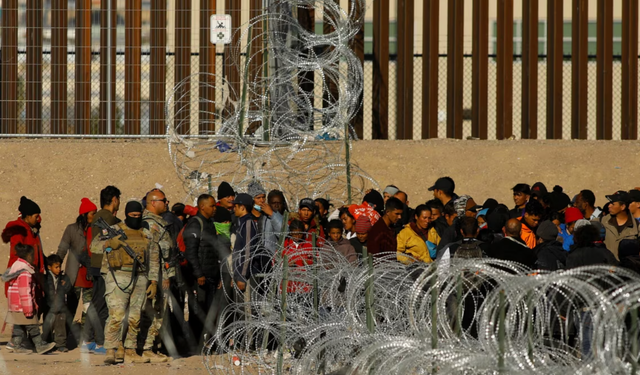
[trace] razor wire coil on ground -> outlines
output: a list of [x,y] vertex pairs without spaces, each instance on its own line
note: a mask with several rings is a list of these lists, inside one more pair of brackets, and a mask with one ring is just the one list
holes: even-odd
[[[300,253],[288,253],[286,264],[281,249],[274,254],[255,254],[254,259],[269,257],[270,271],[253,278],[251,300],[231,303],[222,315],[229,324],[221,324],[203,353],[209,373],[264,374],[290,373],[295,374],[420,374],[425,373],[452,374],[536,373],[555,374],[631,374],[638,369],[638,312],[640,308],[640,275],[622,268],[605,266],[594,266],[554,272],[531,270],[520,264],[488,258],[465,260],[453,259],[447,268],[436,263],[427,264],[416,262],[409,266],[397,262],[395,253],[373,260],[371,267],[365,259],[353,264],[326,243]],[[299,256],[312,257],[314,261],[303,267],[291,265],[290,259]],[[284,279],[304,288],[293,290],[282,287]],[[249,314],[249,319],[238,319],[239,313]]]

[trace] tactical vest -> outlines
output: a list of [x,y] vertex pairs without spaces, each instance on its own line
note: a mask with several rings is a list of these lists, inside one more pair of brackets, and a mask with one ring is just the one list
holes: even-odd
[[[118,226],[123,230],[127,237],[125,241],[138,256],[143,263],[146,263],[145,255],[149,242],[141,230],[134,230],[129,228],[123,223],[119,223]],[[120,248],[113,250],[107,254],[109,265],[113,270],[129,271],[133,271],[134,259],[128,255],[124,248]]]

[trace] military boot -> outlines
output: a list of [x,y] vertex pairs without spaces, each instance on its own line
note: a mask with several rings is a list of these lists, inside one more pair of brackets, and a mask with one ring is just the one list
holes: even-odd
[[151,350],[145,350],[142,355],[143,358],[147,358],[149,359],[151,363],[161,363],[168,362],[169,358],[163,354],[159,353],[155,353]]
[[32,339],[35,345],[36,352],[39,354],[45,354],[55,348],[56,344],[54,343],[48,343],[43,340],[41,336],[42,335],[39,335],[32,338]]
[[124,362],[125,354],[125,350],[122,344],[120,344],[115,354],[115,359],[116,363],[122,363]]
[[142,356],[138,355],[135,349],[131,349],[127,348],[126,350],[125,348],[125,357],[124,359],[125,363],[149,363],[151,359],[147,358],[143,358]]
[[116,357],[115,349],[107,349],[104,361],[105,364],[112,365],[116,363],[116,360],[115,355]]

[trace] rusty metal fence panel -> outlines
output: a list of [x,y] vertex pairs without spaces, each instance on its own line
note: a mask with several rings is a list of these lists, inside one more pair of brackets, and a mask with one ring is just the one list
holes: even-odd
[[[621,0],[621,12],[606,0],[378,0],[368,3],[370,9],[354,9],[367,14],[363,28],[351,45],[363,62],[365,77],[361,112],[351,124],[358,138],[377,139],[479,138],[484,139],[524,138],[539,139],[638,139],[638,0]],[[229,48],[215,47],[208,40],[210,14],[231,13],[236,27],[242,27],[250,17],[260,14],[261,0],[158,0],[50,0],[44,1],[2,0],[0,14],[0,136],[98,136],[163,137],[166,125],[165,104],[180,81],[200,71],[224,76],[238,93],[242,79],[229,65]],[[211,99],[179,114],[195,125],[194,135],[215,130],[211,114],[222,112]],[[308,29],[320,33],[331,31],[320,12],[300,12],[297,19]],[[112,108],[107,108],[107,53],[112,61]],[[111,2],[112,50],[107,52],[107,4]],[[190,89],[190,95],[216,98],[223,90]],[[305,91],[315,90],[320,81],[307,77]],[[597,17],[588,18],[588,10],[596,9]],[[514,3],[524,10],[514,15]],[[252,54],[259,53],[259,46],[252,46]],[[184,106],[195,102],[185,97]],[[546,3],[546,12],[537,10]],[[259,66],[252,60],[252,71]],[[354,0],[342,0],[348,6]],[[199,87],[194,79],[190,87]],[[113,122],[107,124],[108,112]]]

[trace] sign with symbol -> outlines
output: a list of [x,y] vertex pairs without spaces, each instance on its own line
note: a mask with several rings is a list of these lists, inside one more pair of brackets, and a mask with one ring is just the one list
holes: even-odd
[[212,44],[231,44],[232,28],[231,15],[215,15],[215,14],[210,17],[211,26],[211,30],[210,39]]

